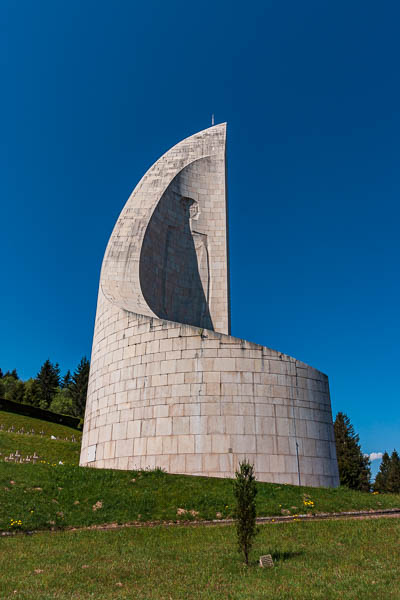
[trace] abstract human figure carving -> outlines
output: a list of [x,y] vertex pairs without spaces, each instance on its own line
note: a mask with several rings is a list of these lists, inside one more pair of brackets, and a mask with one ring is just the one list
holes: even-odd
[[[140,276],[143,295],[148,304],[159,318],[182,322],[188,322],[209,329],[213,329],[209,308],[208,285],[208,263],[203,260],[203,250],[208,235],[191,230],[191,222],[198,214],[195,200],[172,193],[164,196],[154,212],[145,235],[141,253]],[[158,273],[157,277],[148,278],[148,273]],[[160,247],[161,251],[162,260],[160,260]]]
[[120,215],[108,244],[102,266],[80,464],[101,468],[133,469],[159,466],[170,472],[227,477],[232,476],[243,457],[253,462],[259,480],[317,486],[338,486],[338,474],[327,376],[293,358],[265,347],[230,336],[225,163],[226,124],[221,124],[202,131],[180,142],[159,159],[139,182]]

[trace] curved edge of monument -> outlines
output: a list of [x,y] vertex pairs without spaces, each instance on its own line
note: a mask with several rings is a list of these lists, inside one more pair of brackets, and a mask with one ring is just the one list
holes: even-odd
[[89,387],[90,402],[86,412],[80,465],[99,468],[138,469],[161,467],[168,472],[208,476],[233,477],[240,460],[246,459],[254,463],[257,479],[270,482],[333,487],[339,484],[336,453],[327,376],[294,358],[262,346],[220,333],[121,311],[100,296],[99,303],[108,303],[108,314],[96,327]]
[[[162,281],[157,288],[152,289],[155,273],[148,270],[148,255],[142,256],[148,231],[164,198],[169,195],[169,200],[173,202],[173,196],[179,194],[181,198],[198,204],[201,208],[195,222],[197,235],[204,237],[213,248],[212,265],[214,286],[219,288],[219,295],[214,294],[212,306],[212,328],[229,333],[229,317],[225,306],[229,304],[227,267],[221,267],[227,260],[227,243],[221,243],[221,238],[226,238],[226,192],[225,167],[226,122],[203,130],[179,142],[160,157],[148,170],[134,189],[119,216],[109,240],[104,257],[100,279],[100,287],[106,298],[118,307],[135,313],[152,317],[176,318],[176,311],[166,317],[154,312],[154,296],[161,293]],[[154,250],[158,251],[159,271],[163,269],[163,261],[168,253],[168,235],[158,241]],[[170,224],[170,230],[180,232],[182,226],[175,212],[175,218]],[[168,207],[162,216],[174,213],[177,203]],[[206,326],[211,323],[205,319]],[[174,284],[171,279],[169,288]],[[157,240],[157,231],[153,238]]]

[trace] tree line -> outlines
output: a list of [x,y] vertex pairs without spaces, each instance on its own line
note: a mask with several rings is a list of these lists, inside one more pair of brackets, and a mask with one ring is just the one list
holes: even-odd
[[31,378],[25,381],[20,379],[16,370],[3,373],[0,367],[0,397],[12,401],[27,404],[54,412],[83,418],[85,409],[90,363],[84,356],[73,373],[69,370],[61,377],[59,363],[53,364],[48,358],[43,364],[35,378]]
[[359,435],[355,433],[354,428],[350,421],[349,417],[340,411],[336,417],[334,424],[337,456],[339,471],[340,484],[354,490],[367,491],[383,492],[400,493],[400,458],[395,449],[390,457],[386,451],[383,455],[379,471],[372,486],[371,483],[371,475],[370,460],[368,455],[363,454],[359,441]]
[[379,492],[400,493],[400,457],[395,449],[390,456],[386,451],[383,455],[379,471],[374,482],[374,490]]

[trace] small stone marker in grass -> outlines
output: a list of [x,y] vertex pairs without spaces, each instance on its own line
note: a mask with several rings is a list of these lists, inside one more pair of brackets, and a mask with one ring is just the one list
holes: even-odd
[[266,555],[260,556],[259,563],[261,568],[271,568],[275,565],[274,564],[271,554]]

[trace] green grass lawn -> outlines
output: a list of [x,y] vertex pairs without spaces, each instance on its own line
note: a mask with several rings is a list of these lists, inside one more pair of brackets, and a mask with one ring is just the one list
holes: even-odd
[[[394,518],[359,522],[294,522],[261,526],[252,555],[252,566],[246,569],[237,553],[234,528],[132,528],[115,531],[43,532],[32,536],[0,537],[0,598],[47,599],[171,598],[242,599],[264,598],[285,599],[399,599],[399,521]],[[1,411],[0,424],[45,432],[44,436],[0,432],[0,451],[3,456],[18,449],[22,455],[37,453],[45,463],[17,464],[0,460],[0,530],[42,530],[116,523],[213,519],[231,517],[234,503],[231,480],[166,474],[160,471],[134,472],[79,468],[80,433],[67,427]],[[345,488],[332,489],[258,483],[257,516],[327,512],[400,507],[400,495],[376,495],[351,491]],[[261,569],[256,565],[258,555],[272,552],[276,567],[270,571]],[[51,440],[50,435],[70,439],[73,434],[78,441]],[[310,498],[314,503],[313,507],[304,505]]]
[[[73,526],[77,527],[114,522],[122,523],[136,521],[171,521],[192,519],[211,519],[231,517],[234,503],[231,480],[168,474],[156,471],[138,472],[103,470],[64,465],[20,464],[0,462],[0,530],[11,530],[10,519],[21,520],[23,530],[58,528]],[[330,512],[361,509],[400,508],[400,496],[392,494],[378,495],[351,491],[346,489],[311,488],[263,483],[258,483],[257,516],[277,515],[284,511],[293,515],[308,512]],[[313,509],[304,506],[305,498],[311,498],[315,504]],[[177,514],[178,509],[184,509],[187,513]],[[102,505],[94,510],[96,502]]]
[[[219,599],[330,600],[400,599],[399,541],[400,535],[400,521],[395,518],[363,521],[295,522],[261,526],[251,557],[251,566],[245,567],[237,551],[234,527],[192,528],[163,528],[127,529],[116,531],[92,531],[49,533],[0,539],[1,574],[0,579],[0,595],[1,599],[48,600],[53,599],[84,600],[94,598],[98,600],[119,599]],[[258,556],[271,552],[276,562],[273,569],[262,569],[257,566]]]
[[[18,450],[23,455],[37,453],[46,464],[17,464],[0,460],[0,530],[9,530],[15,528],[10,522],[21,520],[21,529],[25,530],[76,527],[115,522],[122,523],[137,521],[165,521],[231,518],[234,503],[231,480],[167,474],[160,472],[137,472],[105,470],[78,467],[80,447],[80,433],[68,427],[10,413],[0,410],[0,423],[4,423],[7,429],[12,423],[17,428],[34,429],[38,432],[43,429],[45,436],[10,433],[0,430],[0,451],[3,456]],[[334,512],[363,509],[400,508],[400,495],[377,495],[351,491],[347,489],[310,488],[286,485],[258,483],[257,512],[259,516],[269,516],[284,513],[293,515],[309,512]],[[73,434],[78,441],[51,440],[50,435],[70,438]],[[304,504],[309,498],[315,503],[312,508]],[[64,464],[58,466],[60,459]]]
[[[52,464],[62,461],[64,464],[77,465],[79,461],[81,437],[81,432],[69,427],[44,421],[37,419],[4,411],[0,411],[0,425],[4,424],[4,429],[0,431],[0,448],[1,458],[17,451],[24,457],[36,453],[42,461]],[[13,425],[16,431],[22,428],[26,431],[34,429],[35,434],[23,434],[13,433],[6,431]],[[63,439],[52,440],[51,435]],[[44,435],[39,435],[40,431],[44,431]],[[76,442],[70,440],[74,437]],[[69,441],[64,441],[67,437]]]

